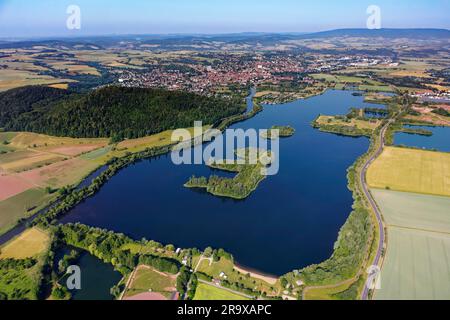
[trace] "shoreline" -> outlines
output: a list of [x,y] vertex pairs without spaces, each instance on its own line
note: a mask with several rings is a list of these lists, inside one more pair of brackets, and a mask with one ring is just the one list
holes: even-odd
[[266,282],[270,284],[271,285],[275,285],[276,283],[279,279],[279,277],[261,272],[257,270],[253,269],[249,267],[245,267],[241,265],[240,265],[236,262],[234,262],[234,264],[233,269],[245,275],[249,273],[252,278],[255,278]]

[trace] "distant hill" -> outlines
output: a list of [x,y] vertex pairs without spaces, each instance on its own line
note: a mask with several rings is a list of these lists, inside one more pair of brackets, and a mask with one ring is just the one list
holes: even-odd
[[[10,90],[0,94],[0,111],[1,117],[0,126],[9,131],[28,131],[58,136],[81,137],[89,138],[102,137],[112,137],[119,140],[125,138],[136,138],[175,128],[193,127],[194,121],[201,121],[205,124],[212,124],[226,117],[241,113],[246,109],[244,103],[240,99],[232,100],[206,97],[184,92],[175,92],[157,89],[126,88],[118,87],[106,87],[87,94],[65,94],[63,90],[51,89],[44,87],[26,87]],[[49,96],[55,97],[49,100]]]
[[384,29],[372,30],[362,28],[358,29],[341,29],[311,33],[256,33],[214,34],[180,34],[158,35],[128,35],[100,36],[47,39],[38,39],[23,41],[0,41],[0,48],[4,49],[22,47],[30,47],[39,45],[43,46],[71,48],[76,50],[83,49],[95,50],[118,46],[122,42],[138,44],[157,44],[161,46],[159,49],[164,48],[169,48],[181,46],[188,46],[214,42],[237,44],[242,43],[254,45],[259,44],[271,45],[289,40],[314,39],[338,37],[352,37],[371,38],[375,37],[394,38],[429,39],[450,39],[450,30],[444,29]]
[[357,37],[370,38],[374,37],[395,38],[417,38],[421,39],[426,38],[446,38],[450,39],[450,30],[444,29],[338,29],[334,30],[301,35],[296,38],[320,38],[343,37]]

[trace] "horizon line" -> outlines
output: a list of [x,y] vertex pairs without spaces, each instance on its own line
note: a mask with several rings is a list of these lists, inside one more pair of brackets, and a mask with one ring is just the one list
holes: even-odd
[[150,36],[226,36],[250,34],[261,35],[311,35],[320,33],[344,30],[365,30],[370,32],[374,32],[384,30],[433,30],[450,31],[450,29],[444,28],[432,27],[428,28],[424,27],[414,28],[391,28],[386,28],[375,29],[359,28],[347,28],[325,29],[317,31],[301,32],[303,31],[276,31],[272,32],[268,31],[251,31],[215,33],[205,33],[195,32],[185,33],[181,32],[165,33],[106,33],[77,35],[73,34],[36,36],[0,36],[0,40],[5,41],[21,41],[46,40],[75,39],[79,39],[93,37],[112,37],[125,36],[129,37]]

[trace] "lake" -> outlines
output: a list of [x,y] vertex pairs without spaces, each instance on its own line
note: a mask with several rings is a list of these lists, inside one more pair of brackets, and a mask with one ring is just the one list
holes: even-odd
[[418,126],[411,126],[405,125],[406,128],[418,129],[422,129],[427,130],[433,132],[433,136],[426,136],[399,132],[394,135],[394,141],[396,145],[402,145],[406,146],[433,150],[437,150],[446,152],[450,152],[450,128],[446,127],[440,127]]
[[[74,264],[80,267],[81,275],[81,290],[71,290],[72,300],[113,300],[114,298],[110,293],[110,289],[121,280],[122,276],[119,272],[115,271],[112,265],[103,262],[86,251],[81,251],[80,256]],[[65,247],[58,250],[54,262],[54,269],[58,268],[58,263],[65,255],[70,253],[75,248],[69,247]],[[67,276],[65,276],[60,280],[60,284],[66,286]]]
[[124,233],[136,239],[145,238],[180,247],[196,247],[202,249],[208,246],[223,248],[232,254],[240,265],[271,274],[278,275],[315,263],[321,262],[330,257],[339,231],[350,213],[353,201],[351,193],[347,188],[346,170],[368,149],[369,139],[344,137],[320,132],[309,125],[320,114],[346,114],[350,107],[375,107],[363,102],[364,97],[352,96],[352,91],[338,91],[330,90],[323,95],[280,105],[265,106],[263,111],[253,118],[235,125],[231,128],[247,128],[266,129],[274,125],[290,125],[296,129],[295,136],[280,141],[280,172],[275,176],[269,176],[248,199],[240,201],[215,197],[205,192],[184,188],[183,184],[193,175],[208,176],[216,172],[203,165],[174,165],[169,155],[139,162],[121,171],[102,187],[98,193],[73,209],[62,219],[62,223],[77,222]]

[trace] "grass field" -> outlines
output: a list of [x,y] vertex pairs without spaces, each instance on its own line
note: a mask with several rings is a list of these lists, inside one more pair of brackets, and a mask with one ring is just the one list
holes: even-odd
[[382,154],[370,167],[367,174],[367,179],[369,186],[373,188],[384,189],[388,188],[392,190],[420,193],[426,194],[450,196],[450,153],[444,153],[427,151],[403,148],[387,147]]
[[338,78],[336,76],[329,74],[312,74],[311,77],[315,79],[320,80],[331,82],[339,82]]
[[28,258],[37,257],[43,253],[48,247],[50,240],[49,236],[44,232],[36,228],[32,228],[25,231],[21,235],[14,239],[9,242],[0,248],[0,259],[6,259],[10,258],[15,259],[23,259]]
[[221,272],[223,272],[227,275],[229,282],[238,282],[243,283],[246,287],[251,288],[257,288],[258,290],[266,292],[268,296],[278,293],[279,288],[279,284],[272,285],[265,281],[248,276],[248,275],[235,270],[234,263],[230,260],[222,258],[217,262],[213,262],[210,266],[209,260],[203,260],[199,266],[198,271],[209,275],[216,279],[220,279]]
[[[144,150],[148,148],[158,147],[172,144],[174,143],[171,138],[174,130],[168,130],[163,132],[142,138],[126,140],[121,142],[117,145],[117,152],[125,150],[129,152],[138,152]],[[192,137],[194,137],[194,128],[188,128],[187,130],[189,131]],[[204,132],[210,128],[210,126],[204,126],[203,129]]]
[[0,248],[0,260],[10,258],[19,260],[27,258],[31,258],[35,259],[37,263],[33,266],[26,269],[20,266],[0,268],[0,292],[6,295],[9,300],[36,300],[38,296],[39,285],[42,278],[42,268],[44,264],[44,259],[50,244],[50,238],[46,233],[35,228],[27,230]]
[[8,299],[12,300],[23,299],[31,300],[35,300],[39,297],[37,295],[40,281],[41,273],[41,266],[38,264],[31,268],[22,270],[12,269],[0,269],[0,292],[7,295]]
[[374,298],[379,300],[402,299],[450,299],[450,238],[450,198],[418,194],[381,190],[371,190],[382,211],[387,227],[388,244],[387,253],[381,275],[381,290],[376,290]]
[[383,92],[394,92],[394,90],[392,87],[385,85],[360,85],[358,88],[359,90],[364,91]]
[[10,152],[15,150],[15,149],[6,145],[2,145],[4,144],[0,145],[0,154],[5,152],[6,153]]
[[23,192],[0,202],[0,234],[13,226],[17,223],[19,219],[26,217],[31,214],[27,210],[35,207],[37,208],[43,205],[50,200],[51,196],[46,193],[43,189],[33,188],[35,189],[30,189]]
[[304,294],[304,299],[307,300],[316,300],[320,301],[327,300],[340,300],[336,295],[342,292],[343,292],[349,288],[351,284],[347,283],[333,288],[319,288],[309,289],[305,295]]
[[374,130],[381,124],[381,120],[368,121],[353,119],[352,118],[350,122],[346,122],[333,116],[320,116],[316,121],[317,123],[322,124],[346,126],[356,127],[359,129],[367,129]]
[[144,266],[140,266],[135,275],[135,277],[126,293],[126,297],[134,296],[141,293],[148,292],[155,292],[160,293],[169,299],[176,290],[176,276],[166,274],[155,270],[149,267]]
[[105,146],[107,147],[100,148],[82,155],[81,154],[80,158],[86,160],[98,161],[102,162],[101,159],[102,159],[112,150],[112,146]]
[[16,136],[17,136],[18,133],[12,132],[0,132],[0,142],[2,143],[6,141],[9,142]]
[[197,287],[195,295],[194,300],[206,301],[210,300],[233,301],[246,300],[250,300],[247,298],[219,288],[214,286],[205,284],[200,282]]

